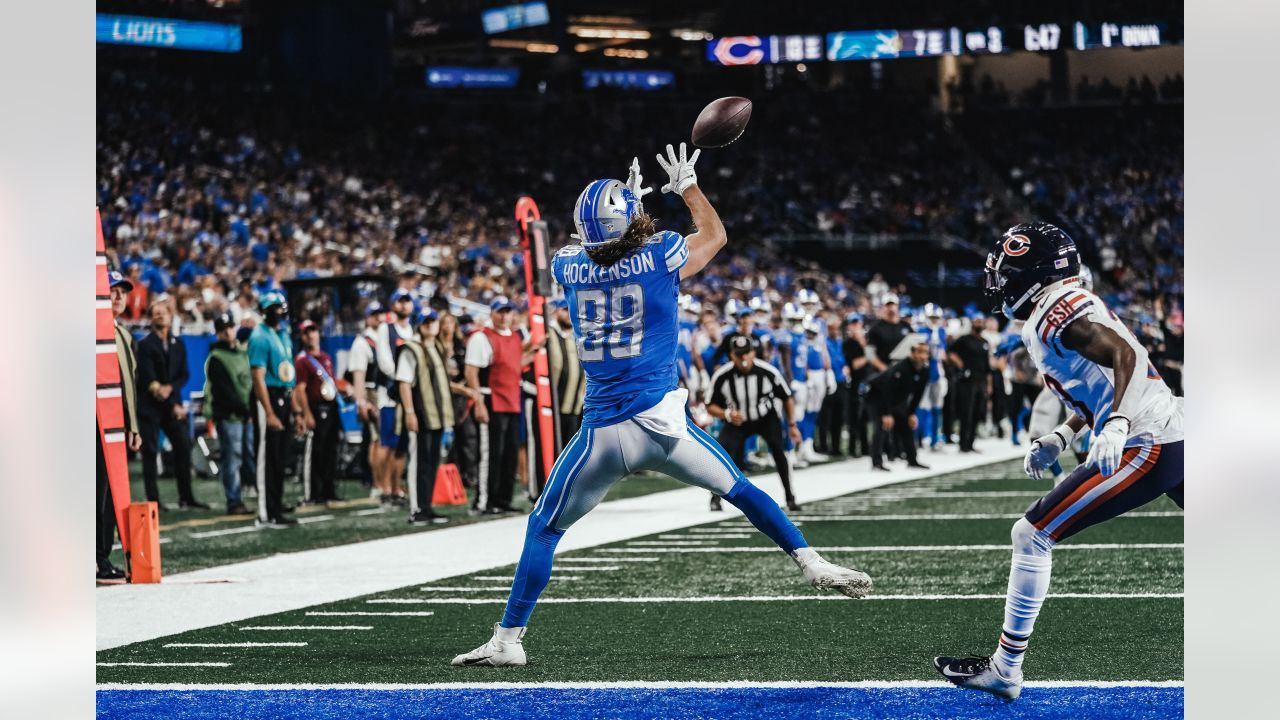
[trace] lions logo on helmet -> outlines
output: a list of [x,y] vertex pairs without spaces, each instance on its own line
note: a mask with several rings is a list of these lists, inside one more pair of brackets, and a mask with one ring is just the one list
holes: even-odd
[[578,197],[574,211],[574,222],[578,232],[570,237],[580,240],[584,247],[595,247],[622,237],[635,215],[641,208],[639,200],[622,182],[614,179],[599,179],[589,184]]
[[1033,222],[1016,225],[1008,229],[996,243],[993,251],[988,254],[985,269],[985,293],[991,302],[993,312],[1002,312],[1011,319],[1026,319],[1030,314],[1034,297],[1050,285],[1079,276],[1081,265],[1078,250],[1073,240],[1060,228],[1045,222]]

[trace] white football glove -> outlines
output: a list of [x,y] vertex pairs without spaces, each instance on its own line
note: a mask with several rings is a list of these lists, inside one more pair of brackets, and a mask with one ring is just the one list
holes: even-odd
[[831,395],[835,393],[838,388],[838,384],[834,370],[826,370],[826,395]]
[[654,188],[650,187],[646,188],[642,187],[644,181],[640,169],[638,157],[634,157],[629,169],[629,173],[625,185],[632,193],[636,197],[637,203],[637,210],[643,211],[643,196],[652,192]]
[[1033,441],[1024,459],[1024,471],[1031,479],[1042,480],[1044,471],[1054,463],[1069,441],[1061,435],[1059,429]]
[[1119,469],[1130,427],[1129,419],[1122,416],[1113,415],[1107,421],[1102,429],[1094,435],[1091,441],[1090,449],[1085,465],[1096,467],[1105,478],[1113,474]]
[[666,158],[661,153],[656,156],[659,164],[668,174],[670,181],[665,185],[661,187],[662,192],[667,193],[672,192],[682,195],[686,189],[697,184],[697,180],[694,165],[700,155],[700,149],[695,149],[693,155],[686,158],[686,145],[682,142],[680,146],[679,157],[670,143],[666,147]]

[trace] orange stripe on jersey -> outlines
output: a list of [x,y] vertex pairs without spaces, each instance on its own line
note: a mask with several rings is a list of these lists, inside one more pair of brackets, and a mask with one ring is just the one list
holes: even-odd
[[[1127,489],[1147,474],[1156,464],[1160,455],[1161,445],[1156,445],[1151,447],[1149,455],[1142,465],[1134,470],[1124,481],[1111,488],[1064,522],[1050,534],[1050,538],[1056,541],[1080,518],[1085,517],[1099,507]],[[1120,468],[1123,468],[1136,457],[1142,448],[1131,448],[1126,454]]]
[[1058,326],[1064,320],[1069,317],[1077,304],[1086,297],[1083,293],[1072,293],[1061,298],[1047,310],[1044,316],[1044,324],[1040,333],[1041,340],[1047,344],[1050,331]]

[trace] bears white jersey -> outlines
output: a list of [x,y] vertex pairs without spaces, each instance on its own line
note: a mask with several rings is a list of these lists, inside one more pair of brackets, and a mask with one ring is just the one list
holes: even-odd
[[1043,374],[1044,382],[1064,404],[1096,431],[1102,427],[1113,411],[1114,399],[1114,374],[1112,369],[1103,367],[1064,347],[1061,338],[1063,330],[1073,322],[1090,321],[1109,327],[1136,351],[1139,365],[1146,368],[1146,373],[1135,373],[1125,395],[1134,394],[1136,411],[1130,419],[1129,446],[1169,443],[1183,440],[1183,399],[1174,396],[1149,360],[1147,352],[1128,329],[1106,307],[1100,298],[1072,283],[1049,292],[1035,304],[1022,330],[1023,341],[1035,364]]

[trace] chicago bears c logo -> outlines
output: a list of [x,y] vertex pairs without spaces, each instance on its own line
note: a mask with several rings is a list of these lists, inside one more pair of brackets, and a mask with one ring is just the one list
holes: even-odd
[[1004,252],[1009,256],[1013,257],[1020,256],[1028,252],[1030,248],[1030,241],[1025,235],[1018,234],[1007,237],[1003,245]]

